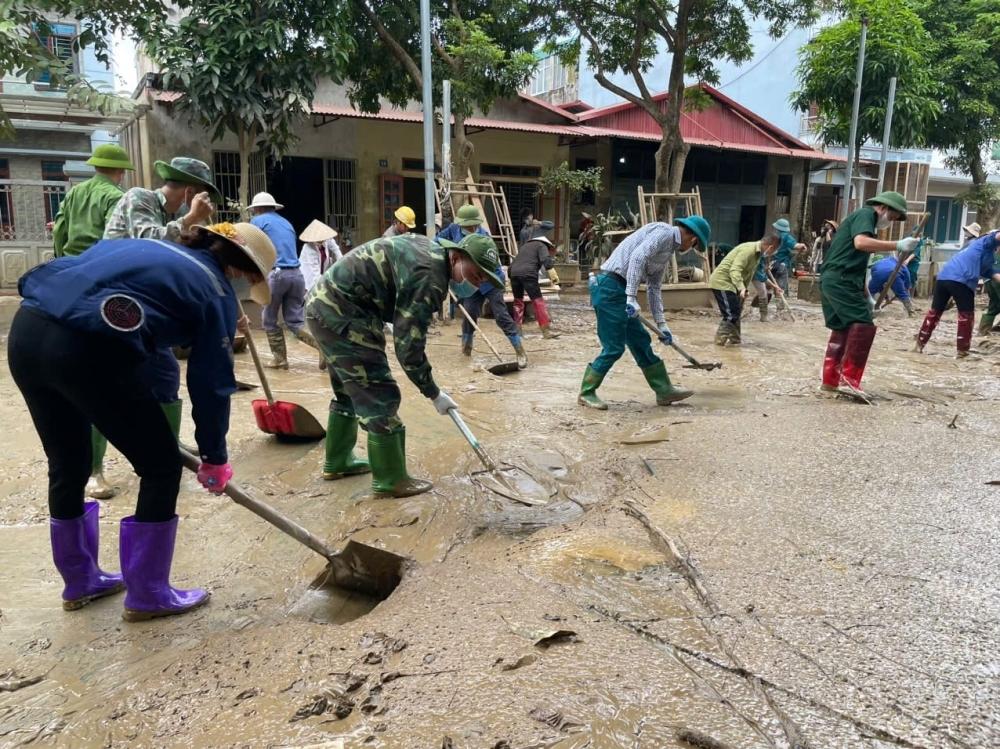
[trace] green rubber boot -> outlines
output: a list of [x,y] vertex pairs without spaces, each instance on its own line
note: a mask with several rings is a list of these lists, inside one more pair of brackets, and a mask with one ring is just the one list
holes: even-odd
[[103,464],[107,446],[107,439],[92,425],[91,435],[92,455],[92,466],[91,475],[87,483],[85,491],[86,496],[95,499],[112,499],[116,494],[116,489],[106,479],[103,475]]
[[978,331],[979,336],[988,336],[992,330],[996,315],[985,314],[981,317]]
[[182,412],[183,400],[178,400],[173,402],[160,404],[162,410],[166,417],[172,433],[177,440],[179,437],[179,433],[182,416]]
[[372,472],[368,461],[355,457],[353,450],[356,444],[358,431],[358,418],[331,411],[329,414],[325,442],[325,459],[322,475],[324,480],[331,480]]
[[588,364],[582,383],[580,392],[578,396],[578,404],[599,410],[608,410],[607,404],[600,399],[596,391],[603,381],[605,375],[597,372]]
[[647,381],[656,394],[657,405],[664,406],[687,398],[693,395],[693,391],[672,385],[664,363],[661,361],[641,370]]
[[407,474],[405,448],[405,428],[402,427],[395,431],[387,434],[368,433],[368,455],[373,476],[372,487],[377,496],[408,497],[429,491],[434,485],[429,481],[412,478]]
[[304,327],[296,331],[293,331],[294,336],[300,341],[313,348],[318,350],[319,347],[317,342],[309,330]]

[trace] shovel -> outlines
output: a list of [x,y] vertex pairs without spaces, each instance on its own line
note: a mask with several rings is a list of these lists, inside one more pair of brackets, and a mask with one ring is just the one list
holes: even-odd
[[[247,335],[246,340],[266,398],[252,401],[252,406],[258,427],[264,432],[282,437],[305,440],[319,440],[325,437],[325,430],[317,420],[303,407],[288,401],[275,401],[261,363],[252,335]],[[240,316],[245,315],[240,303]]]
[[[251,511],[283,532],[327,559],[328,563],[326,579],[339,587],[382,599],[386,599],[399,584],[402,574],[409,562],[406,558],[385,550],[350,540],[341,551],[335,552],[308,530],[270,506],[252,496],[233,482],[229,482],[224,491],[233,501]],[[183,466],[196,473],[201,461],[185,448],[179,447]]]
[[518,362],[505,362],[502,357],[486,335],[483,333],[477,324],[471,317],[468,312],[450,290],[449,294],[456,305],[476,332],[480,334],[500,363],[486,368],[490,373],[496,375],[502,375],[519,371]]
[[[898,259],[894,269],[880,293],[875,305],[875,310],[881,309],[889,292],[904,264],[912,257],[912,253],[907,255],[901,255]],[[929,217],[930,213],[925,213],[923,217],[911,233],[910,237],[922,237],[924,227]],[[924,245],[925,239],[922,239],[914,253]]]
[[[721,362],[701,363],[685,351],[674,341],[668,344],[680,354],[683,358],[690,363],[684,367],[710,371],[723,366]],[[660,330],[651,322],[640,315],[638,318],[642,324],[658,337],[660,336]]]

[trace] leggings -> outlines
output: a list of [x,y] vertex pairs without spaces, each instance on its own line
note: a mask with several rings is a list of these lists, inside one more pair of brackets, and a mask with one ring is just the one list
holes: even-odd
[[75,330],[39,312],[22,307],[15,315],[8,340],[8,364],[14,380],[24,398],[48,460],[48,500],[50,515],[57,519],[73,519],[83,515],[85,487],[91,471],[91,423],[129,460],[140,480],[135,516],[138,522],[164,522],[174,517],[182,469],[177,443],[163,410],[142,375],[143,358],[128,345],[111,337]]
[[944,280],[937,280],[934,286],[932,303],[931,308],[938,312],[943,312],[952,298],[959,312],[974,312],[975,306],[975,300],[974,291],[964,284],[960,282]]

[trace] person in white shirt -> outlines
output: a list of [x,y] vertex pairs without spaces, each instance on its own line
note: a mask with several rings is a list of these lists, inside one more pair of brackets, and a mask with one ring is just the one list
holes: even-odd
[[313,220],[298,237],[304,243],[300,255],[300,266],[305,282],[305,286],[308,291],[323,273],[338,260],[343,256],[336,239],[338,234],[335,230],[319,220]]

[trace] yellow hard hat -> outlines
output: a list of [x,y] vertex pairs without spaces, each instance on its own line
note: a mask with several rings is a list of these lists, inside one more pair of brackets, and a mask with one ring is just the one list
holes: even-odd
[[416,228],[416,216],[414,211],[410,207],[403,205],[398,208],[394,213],[395,219],[401,222],[409,228]]

